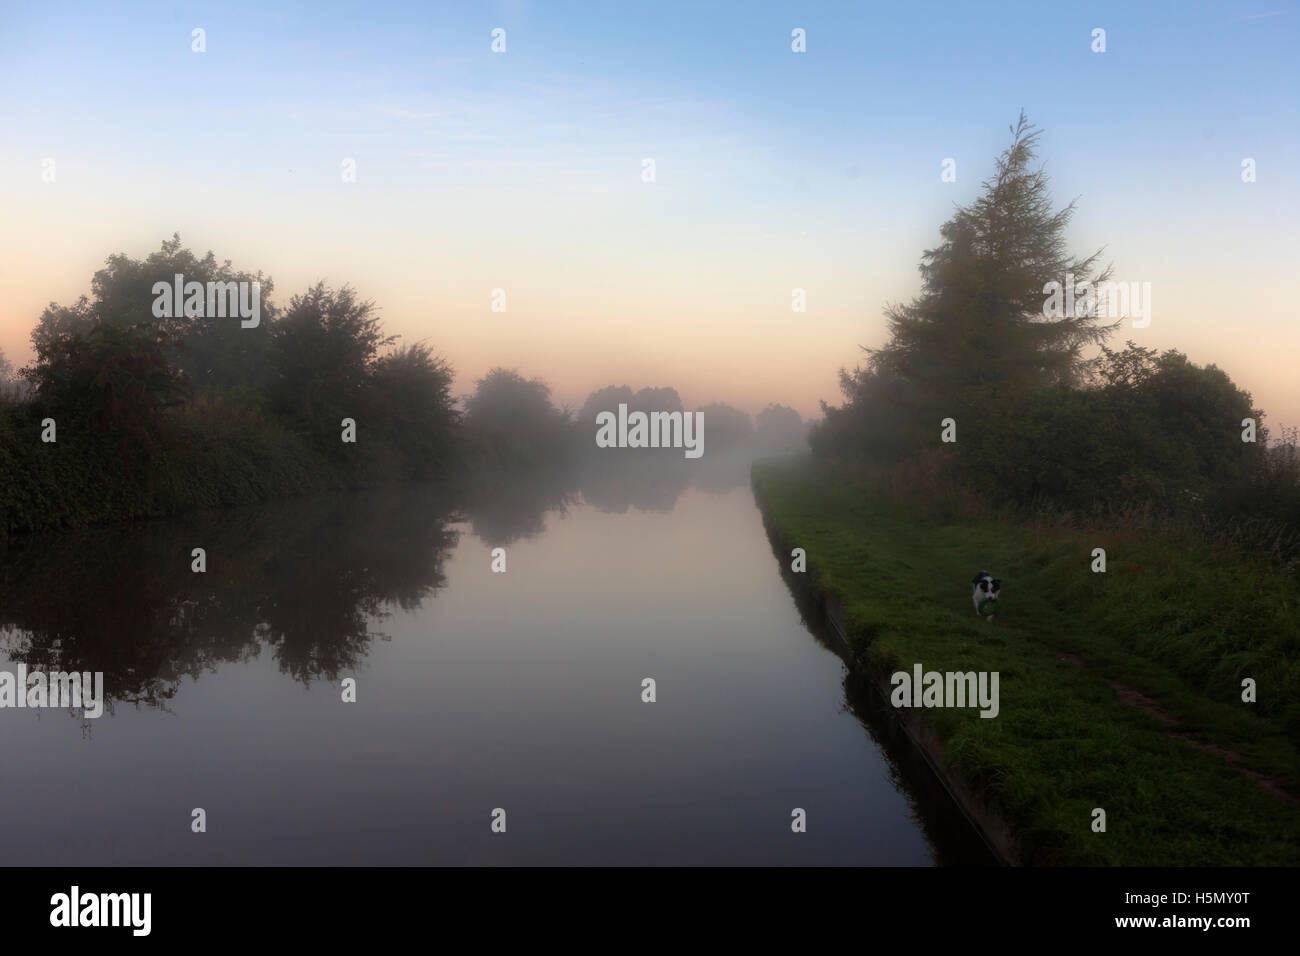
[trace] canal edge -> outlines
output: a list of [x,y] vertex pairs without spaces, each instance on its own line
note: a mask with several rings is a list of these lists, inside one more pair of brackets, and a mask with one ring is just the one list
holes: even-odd
[[[1004,866],[1024,866],[1024,853],[1020,842],[1009,822],[984,799],[959,778],[947,770],[943,743],[921,720],[917,713],[893,707],[889,701],[891,684],[887,673],[876,671],[863,664],[855,655],[848,637],[845,611],[837,598],[816,584],[811,572],[798,575],[787,575],[785,565],[781,564],[782,575],[792,586],[800,588],[821,613],[833,649],[850,671],[866,680],[892,721],[901,729],[911,748],[920,756],[959,812],[997,860]],[[751,475],[751,489],[769,535],[782,551],[788,551],[792,544],[784,531],[776,525],[760,490]]]

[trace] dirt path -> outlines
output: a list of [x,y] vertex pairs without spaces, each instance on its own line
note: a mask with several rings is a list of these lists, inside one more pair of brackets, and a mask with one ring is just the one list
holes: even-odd
[[[1285,789],[1277,778],[1253,770],[1246,766],[1243,757],[1234,751],[1198,739],[1188,732],[1172,730],[1173,735],[1202,751],[1219,757],[1278,799],[1290,805],[1299,805],[1300,801]],[[1169,728],[1178,726],[1178,720],[1158,705],[1155,701],[1133,688],[1114,680],[1103,678],[1119,697],[1134,708],[1149,714]],[[1075,654],[1061,653],[1061,658],[1086,669],[1086,663]]]

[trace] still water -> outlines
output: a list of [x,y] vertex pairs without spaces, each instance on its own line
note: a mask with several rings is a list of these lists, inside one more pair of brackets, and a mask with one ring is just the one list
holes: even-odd
[[[579,480],[482,489],[464,501],[433,487],[389,490],[14,540],[0,565],[0,670],[103,670],[109,705],[98,720],[63,710],[0,709],[0,865],[280,864],[926,864],[987,861],[980,846],[878,730],[841,662],[801,620],[741,466],[722,473],[593,473]],[[191,550],[205,548],[207,572],[191,572]],[[793,809],[806,811],[807,832],[791,832]],[[341,682],[356,679],[356,703],[342,701]],[[193,809],[206,812],[206,833],[191,832]],[[506,573],[491,571],[496,547],[505,548]],[[644,678],[655,680],[656,702],[641,701]],[[505,810],[506,833],[491,832],[496,808]]]

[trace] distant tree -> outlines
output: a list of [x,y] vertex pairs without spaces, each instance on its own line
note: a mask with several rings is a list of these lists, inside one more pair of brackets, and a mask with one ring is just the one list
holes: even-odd
[[1101,356],[1091,375],[1091,384],[1118,388],[1129,388],[1140,387],[1159,371],[1161,364],[1158,349],[1140,347],[1130,340],[1124,349],[1117,352],[1101,345]]
[[[45,351],[49,351],[55,341],[69,336],[85,338],[100,320],[99,312],[91,303],[87,296],[82,295],[73,306],[61,306],[52,301],[44,310],[31,334],[30,338],[38,357]],[[137,317],[137,322],[145,320]]]
[[331,452],[340,452],[339,423],[343,417],[357,418],[366,402],[369,377],[381,349],[396,339],[383,333],[373,302],[360,300],[349,285],[333,291],[319,282],[305,294],[293,297],[284,315],[272,328],[271,351],[272,379],[270,392],[273,409],[303,434]]
[[801,416],[793,408],[773,403],[764,408],[755,418],[755,439],[759,446],[766,450],[794,451],[800,449],[804,445],[806,432]]
[[1241,442],[1242,418],[1263,418],[1250,397],[1215,366],[1198,367],[1176,350],[1160,354],[1131,344],[1121,353],[1105,349],[1095,376],[1098,387],[1079,389],[1061,385],[1040,391],[1012,428],[990,430],[970,446],[967,466],[972,481],[989,491],[1022,503],[1041,499],[1067,508],[1088,508],[1114,502],[1150,502],[1167,510],[1199,507],[1223,490],[1245,487],[1263,459],[1265,431],[1257,444]]
[[26,381],[14,368],[2,351],[0,351],[0,402],[22,401],[26,396],[29,387]]
[[495,367],[477,382],[475,392],[465,398],[463,420],[473,465],[486,470],[533,468],[565,461],[572,449],[571,419],[568,413],[552,404],[550,387],[541,379],[525,379],[517,370]]
[[630,410],[639,410],[647,413],[657,411],[665,412],[682,411],[684,407],[679,395],[676,390],[670,387],[645,387],[638,391],[630,404]]
[[604,411],[617,412],[619,404],[628,404],[630,409],[636,400],[636,396],[632,389],[626,385],[620,386],[610,385],[592,392],[587,398],[578,414],[578,420],[585,423],[594,422],[598,414]]
[[714,451],[724,451],[747,443],[754,436],[754,426],[748,414],[725,403],[714,402],[699,409],[703,417],[704,426],[710,448]]
[[977,408],[987,419],[992,413],[1022,407],[1035,389],[1056,384],[1075,384],[1086,378],[1091,361],[1084,358],[1085,347],[1102,343],[1119,323],[1104,324],[1094,310],[1078,309],[1059,317],[1044,315],[1048,283],[1105,282],[1110,271],[1098,269],[1099,252],[1080,258],[1067,253],[1065,234],[1075,203],[1053,212],[1044,171],[1030,168],[1039,134],[1022,113],[1012,132],[1012,143],[997,161],[995,174],[983,184],[984,193],[969,206],[960,207],[941,229],[942,244],[925,252],[921,261],[922,293],[909,304],[888,307],[890,340],[879,349],[869,349],[868,367],[842,375],[842,388],[850,404],[866,400],[885,401],[894,407],[876,420],[884,427],[905,432],[912,445],[929,444],[942,417],[962,418]]
[[[1170,486],[1180,486],[1199,494],[1240,477],[1250,457],[1262,454],[1269,433],[1262,425],[1263,412],[1255,408],[1250,394],[1236,385],[1224,371],[1213,364],[1203,367],[1195,365],[1182,353],[1171,349],[1160,356],[1152,373],[1123,396],[1115,395],[1116,410],[1112,420],[1142,421],[1145,433],[1132,443],[1132,460],[1162,472]],[[1257,443],[1241,442],[1242,419],[1249,417],[1261,421]]]
[[183,401],[187,390],[183,374],[169,362],[172,343],[160,327],[145,324],[123,327],[99,321],[86,333],[67,331],[43,338],[37,346],[37,360],[23,372],[41,406],[75,421],[85,422],[106,433],[117,436],[124,450],[137,447],[152,451],[158,436],[161,410]]
[[550,402],[551,388],[541,379],[526,379],[515,370],[495,367],[476,383],[476,391],[464,399],[466,423],[481,426],[526,427],[549,424],[561,413]]
[[[270,330],[276,311],[270,300],[274,282],[262,274],[234,270],[228,260],[219,264],[210,250],[202,259],[182,247],[179,234],[162,243],[161,249],[141,261],[122,254],[111,255],[92,279],[92,297],[82,296],[74,306],[48,305],[31,336],[38,353],[51,339],[68,334],[86,335],[100,322],[118,327],[157,326],[162,341],[170,343],[169,361],[185,372],[195,389],[204,394],[231,388],[256,388],[265,383],[269,367],[267,358]],[[189,282],[258,282],[260,297],[260,321],[256,327],[244,328],[239,317],[207,315],[197,316],[184,316],[183,303],[173,303],[172,316],[155,316],[155,283],[164,282],[170,286],[178,274]]]
[[578,421],[593,422],[601,411],[617,412],[619,404],[627,404],[629,411],[659,411],[682,411],[684,407],[677,391],[670,387],[646,387],[634,392],[628,385],[616,386],[610,385],[593,392],[587,398],[578,414]]
[[426,345],[418,343],[398,348],[374,361],[368,388],[367,418],[371,428],[399,453],[408,476],[419,478],[443,473],[450,467],[454,433],[460,418],[450,391],[454,372],[447,362],[435,356]]

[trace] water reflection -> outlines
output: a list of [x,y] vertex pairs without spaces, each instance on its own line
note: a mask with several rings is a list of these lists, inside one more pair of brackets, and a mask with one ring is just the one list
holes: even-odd
[[[221,664],[271,654],[281,672],[306,685],[316,680],[332,681],[357,666],[374,640],[386,637],[372,625],[388,616],[390,606],[410,610],[445,584],[443,564],[457,537],[448,526],[447,495],[433,488],[402,489],[193,515],[183,522],[150,522],[15,539],[0,567],[0,654],[33,670],[103,671],[110,710],[113,701],[159,706],[174,696],[181,679],[213,671]],[[206,550],[206,573],[191,570],[193,548]]]
[[579,480],[575,469],[568,465],[524,474],[502,474],[481,479],[460,493],[461,510],[475,536],[490,547],[504,547],[518,541],[536,537],[545,531],[548,512],[563,515],[578,499]]
[[[442,564],[457,540],[451,524],[464,518],[475,535],[490,547],[503,547],[544,533],[548,515],[562,515],[581,498],[604,512],[669,512],[693,481],[715,493],[738,487],[746,479],[748,460],[742,457],[705,464],[658,452],[515,476],[497,476],[456,491],[432,486],[377,490],[367,493],[194,514],[181,521],[146,522],[14,538],[0,562],[0,654],[33,670],[104,671],[108,701],[160,706],[173,696],[182,677],[198,677],[222,664],[270,653],[283,673],[306,685],[353,671],[384,632],[374,628],[394,607],[411,610],[446,584]],[[208,570],[191,571],[192,549],[204,548]]]
[[940,778],[917,747],[910,741],[897,714],[870,677],[848,666],[848,651],[833,633],[822,603],[810,588],[807,576],[793,573],[789,566],[790,549],[764,515],[764,525],[783,580],[798,611],[802,625],[828,651],[847,660],[843,678],[844,706],[879,745],[891,782],[907,800],[910,818],[924,832],[939,865],[991,866],[999,864],[996,856],[957,806]]
[[[899,789],[916,787],[903,758],[880,752],[850,713],[867,721],[869,699],[841,680],[841,664],[810,641],[781,582],[748,487],[745,457],[691,462],[660,460],[482,481],[460,489],[410,487],[14,540],[0,567],[0,657],[33,670],[103,670],[110,702],[141,704],[95,725],[93,747],[36,713],[1,712],[0,765],[23,765],[39,787],[0,789],[0,831],[11,860],[70,865],[260,863],[897,863],[965,858]],[[219,815],[223,826],[204,840],[190,840],[188,809],[199,804]],[[487,809],[510,806],[511,839],[499,840],[487,830]],[[359,704],[341,703],[337,680],[363,672]],[[806,807],[818,825],[791,840],[790,807]],[[81,779],[97,780],[96,812],[88,815],[76,794]],[[488,551],[510,547],[510,574],[491,574]],[[645,675],[658,679],[662,699],[651,708],[639,697]],[[194,547],[207,549],[207,572],[190,571]]]

